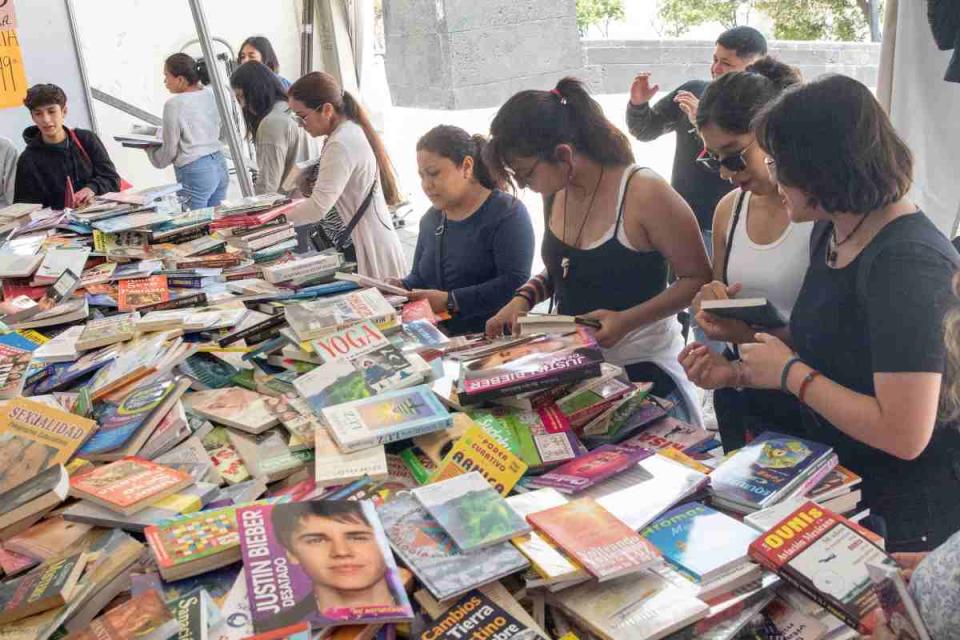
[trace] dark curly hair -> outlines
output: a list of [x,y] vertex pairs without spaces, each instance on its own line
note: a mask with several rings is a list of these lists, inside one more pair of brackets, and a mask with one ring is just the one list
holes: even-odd
[[52,84],[37,84],[29,88],[22,103],[31,111],[38,108],[54,104],[58,105],[62,108],[66,106],[67,102],[67,98],[64,92],[59,86]]

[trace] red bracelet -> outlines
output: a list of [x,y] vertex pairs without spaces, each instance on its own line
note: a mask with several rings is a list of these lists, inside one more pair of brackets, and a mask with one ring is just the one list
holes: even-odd
[[818,371],[812,369],[804,378],[802,381],[798,391],[798,398],[801,404],[805,404],[805,395],[808,385],[816,378],[822,374]]

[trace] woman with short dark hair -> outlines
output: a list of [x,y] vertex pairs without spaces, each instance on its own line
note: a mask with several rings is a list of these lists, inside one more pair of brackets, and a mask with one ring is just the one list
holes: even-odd
[[[810,240],[811,262],[790,318],[790,345],[768,334],[757,334],[757,343],[742,345],[742,385],[760,388],[780,388],[798,399],[796,409],[770,416],[770,426],[794,422],[812,439],[832,446],[843,464],[863,477],[863,505],[886,520],[887,549],[895,551],[925,550],[934,547],[960,528],[960,502],[955,494],[960,482],[960,433],[938,425],[938,403],[945,364],[944,316],[954,304],[950,282],[960,263],[960,257],[944,235],[907,199],[912,177],[912,156],[871,92],[859,82],[843,76],[828,76],[782,94],[758,116],[755,130],[793,222],[816,221]],[[688,349],[681,357],[710,359],[702,349]]]
[[254,187],[256,194],[280,192],[282,182],[296,164],[311,159],[313,146],[308,134],[291,118],[286,93],[275,73],[259,62],[250,62],[237,68],[231,76],[230,82],[243,113],[248,136],[255,144],[257,168],[257,177]]

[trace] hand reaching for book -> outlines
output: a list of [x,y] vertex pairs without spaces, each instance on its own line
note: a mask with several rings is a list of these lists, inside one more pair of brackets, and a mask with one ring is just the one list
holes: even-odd
[[720,354],[697,342],[693,342],[685,347],[678,356],[678,360],[683,367],[688,379],[699,387],[705,389],[714,389],[737,386],[737,373],[736,366]]
[[448,292],[436,290],[430,290],[414,289],[407,296],[412,300],[426,299],[429,303],[433,312],[439,314],[447,311]]
[[631,328],[626,322],[624,316],[621,312],[606,310],[597,310],[582,316],[585,318],[596,320],[601,323],[600,329],[596,330],[594,336],[600,346],[607,348],[613,347],[629,332]]
[[487,321],[485,328],[485,332],[487,336],[494,338],[502,337],[506,332],[508,335],[520,333],[517,321],[519,317],[526,314],[530,309],[528,302],[523,298],[516,296]]

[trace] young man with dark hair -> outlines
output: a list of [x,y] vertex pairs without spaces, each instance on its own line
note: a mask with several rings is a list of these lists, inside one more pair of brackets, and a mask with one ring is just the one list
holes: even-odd
[[[648,103],[659,90],[659,85],[651,84],[650,73],[643,72],[636,75],[630,90],[630,101],[627,108],[627,123],[631,134],[641,141],[650,141],[675,130],[677,137],[671,183],[692,208],[704,233],[708,252],[711,246],[709,237],[716,203],[733,187],[717,175],[698,165],[697,160],[703,149],[703,144],[692,123],[695,119],[697,102],[708,82],[703,80],[694,80],[686,82],[652,106]],[[740,26],[725,31],[717,38],[710,70],[713,79],[731,71],[741,71],[767,52],[766,40],[760,32],[750,27]]]
[[24,130],[23,136],[27,145],[17,162],[14,202],[40,203],[45,207],[56,209],[81,207],[92,202],[95,195],[117,191],[120,186],[120,178],[102,143],[95,133],[82,129],[70,129],[63,124],[68,111],[66,96],[61,88],[52,84],[37,84],[28,90],[24,102],[30,113],[35,125]]

